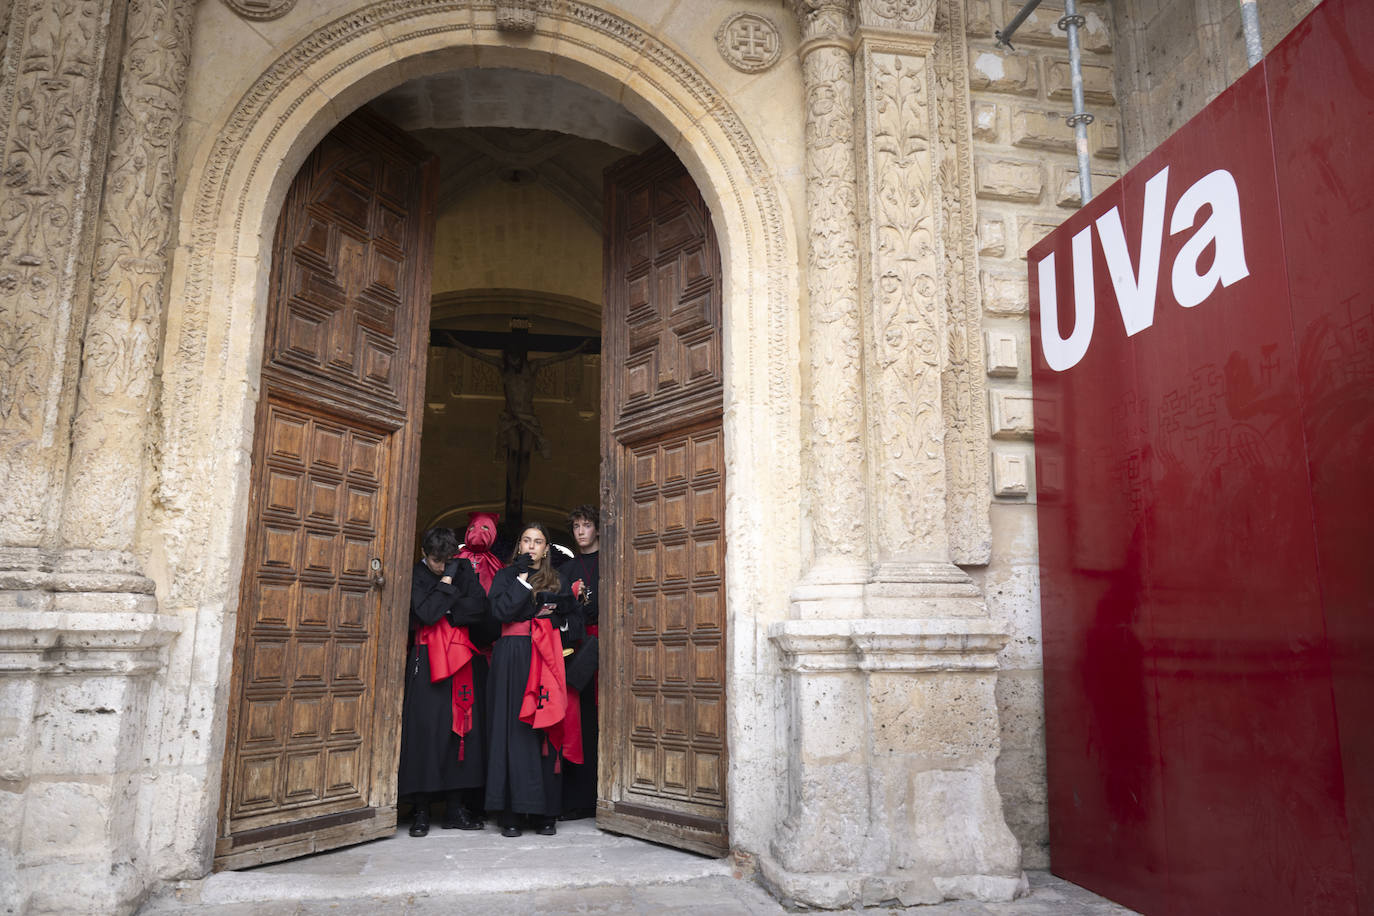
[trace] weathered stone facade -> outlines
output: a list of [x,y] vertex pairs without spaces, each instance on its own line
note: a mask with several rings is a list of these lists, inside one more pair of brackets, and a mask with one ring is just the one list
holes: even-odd
[[[1021,868],[1047,864],[1025,250],[1077,206],[1065,45],[1049,2],[1023,27],[1014,52],[996,50],[991,37],[1016,7],[996,0],[746,0],[710,6],[666,0],[300,0],[259,5],[212,0],[17,0],[1,5],[0,139],[0,627],[0,898],[12,912],[126,912],[159,882],[208,872],[216,828],[272,235],[286,187],[315,144],[353,109],[417,77],[498,67],[567,80],[598,92],[661,137],[687,166],[711,208],[724,260],[731,840],[781,896],[810,905],[1011,898],[1024,887]],[[1123,53],[1140,74],[1140,27],[1112,25],[1106,5],[1086,3],[1085,48],[1095,187],[1144,150],[1121,143],[1158,140],[1161,82],[1112,72]],[[461,287],[466,268],[455,261],[440,276]]]

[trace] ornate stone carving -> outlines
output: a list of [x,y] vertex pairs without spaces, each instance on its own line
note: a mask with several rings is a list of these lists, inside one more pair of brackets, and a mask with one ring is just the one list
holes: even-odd
[[923,55],[896,52],[866,44],[862,51],[865,152],[862,159],[864,220],[867,236],[869,312],[867,334],[872,360],[868,366],[870,457],[873,463],[871,533],[879,560],[945,560],[944,428],[940,393],[945,327],[939,272],[934,176],[934,125],[928,64]]
[[859,0],[859,21],[862,26],[930,32],[934,28],[936,0]]
[[853,97],[853,60],[849,45],[849,3],[804,0],[793,5],[803,30],[802,67],[805,94],[807,202],[809,221],[807,273],[810,322],[810,386],[807,394],[810,498],[815,560],[808,575],[811,583],[862,582],[867,574],[863,490],[864,467],[862,369],[858,287],[858,237]]
[[716,44],[723,58],[735,68],[743,72],[754,73],[769,69],[778,59],[781,52],[781,40],[776,25],[767,18],[750,12],[740,12],[727,17],[716,32]]
[[538,16],[538,10],[533,0],[498,0],[496,7],[496,24],[498,29],[503,31],[526,32],[531,32],[536,28]]
[[104,133],[101,129],[110,81],[105,79],[112,10],[121,5],[111,0],[67,0],[61,3],[20,0],[13,5],[0,102],[5,130],[0,173],[4,179],[0,197],[0,475],[6,483],[0,503],[0,544],[37,545],[55,525],[61,501],[53,498],[67,454],[64,430],[72,404],[65,381],[75,349],[75,335],[84,317],[80,306],[84,285],[79,268],[87,263],[93,186],[98,188]]
[[942,377],[946,473],[946,527],[951,561],[960,565],[988,564],[991,554],[989,446],[984,353],[980,344],[982,321],[976,243],[967,48],[963,0],[942,0],[938,7],[935,28],[938,36],[933,54],[938,132],[938,209],[947,336],[946,362]]
[[244,18],[262,21],[276,19],[284,15],[294,7],[298,0],[223,0],[226,6]]
[[141,482],[151,382],[159,338],[176,168],[177,141],[181,127],[194,0],[130,0],[126,22],[126,38],[111,146],[108,157],[92,283],[92,304],[87,323],[68,481],[72,497],[65,502],[63,531],[70,544],[114,550],[131,550]]
[[[869,297],[867,381],[870,401],[871,532],[883,580],[912,581],[946,580],[939,563],[986,564],[990,555],[990,472],[972,188],[972,158],[961,4],[941,1],[935,36],[923,31],[861,32],[864,143],[859,194],[867,237],[865,291]],[[903,24],[916,20],[914,5],[897,8]]]

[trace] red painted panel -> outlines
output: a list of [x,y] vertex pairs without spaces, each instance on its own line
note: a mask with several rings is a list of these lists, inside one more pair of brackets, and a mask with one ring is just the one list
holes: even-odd
[[1374,451],[1374,151],[1374,59],[1368,45],[1374,34],[1374,3],[1349,1],[1325,4],[1276,49],[1267,61],[1276,159],[1298,355],[1326,630],[1330,647],[1344,792],[1361,913],[1374,913],[1374,482],[1368,467]]
[[[1332,55],[1333,25],[1322,33],[1309,21],[1288,44],[1310,40],[1328,69],[1275,81],[1302,57],[1285,44],[1269,63],[1277,103],[1272,129],[1265,68],[1257,68],[1030,253],[1051,849],[1054,872],[1148,913],[1355,913],[1357,872],[1369,881],[1374,751],[1367,726],[1374,703],[1370,622],[1374,496],[1355,463],[1374,446],[1374,361],[1371,348],[1371,173],[1362,149],[1374,148],[1369,92],[1374,78],[1358,69],[1359,54]],[[1076,263],[1073,238],[1091,236],[1095,306],[1090,342],[1075,348]],[[1351,148],[1339,136],[1350,122],[1310,101],[1334,86],[1364,101],[1345,117],[1364,119]],[[1053,252],[1059,334],[1044,331],[1039,272]],[[1311,18],[1344,16],[1351,0],[1329,0]],[[1311,289],[1307,310],[1289,305],[1289,287]],[[1335,162],[1313,164],[1311,137]],[[1336,287],[1353,305],[1333,318]],[[1329,263],[1342,245],[1350,252],[1346,269]],[[1325,448],[1309,477],[1309,449]],[[1340,208],[1320,203],[1334,192],[1343,194]],[[1158,245],[1158,271],[1149,270],[1151,245]],[[1321,429],[1310,406],[1324,404]]]

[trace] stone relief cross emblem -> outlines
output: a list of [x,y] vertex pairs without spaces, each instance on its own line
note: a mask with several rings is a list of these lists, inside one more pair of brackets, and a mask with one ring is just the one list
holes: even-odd
[[761,62],[766,60],[775,47],[775,34],[765,28],[760,22],[743,20],[735,24],[731,36],[731,45],[741,58],[750,62]]
[[768,18],[752,13],[735,13],[723,22],[716,34],[718,49],[724,58],[734,67],[745,72],[758,72],[768,68],[779,58],[781,47],[780,37],[776,26]]

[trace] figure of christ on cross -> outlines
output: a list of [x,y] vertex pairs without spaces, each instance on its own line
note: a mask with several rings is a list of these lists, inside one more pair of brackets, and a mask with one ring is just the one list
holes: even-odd
[[594,342],[588,338],[572,348],[537,359],[529,359],[529,334],[521,328],[504,335],[501,357],[495,357],[465,343],[456,331],[436,330],[433,336],[470,357],[497,369],[503,382],[504,404],[497,436],[497,446],[504,449],[506,465],[506,499],[504,523],[518,530],[523,523],[523,507],[525,487],[529,476],[531,457],[536,450],[546,460],[553,454],[534,410],[534,398],[538,373],[544,368],[569,359],[586,350]]

